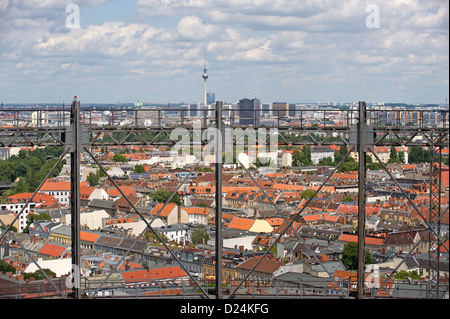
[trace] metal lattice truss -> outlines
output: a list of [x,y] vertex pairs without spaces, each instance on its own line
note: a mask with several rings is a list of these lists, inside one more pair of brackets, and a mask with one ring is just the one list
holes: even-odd
[[[273,134],[258,134],[260,129],[277,133],[275,142],[280,145],[345,145],[349,147],[348,152],[302,208],[298,217],[352,152],[359,151],[361,156],[371,152],[424,221],[427,230],[408,254],[409,256],[427,235],[430,247],[429,298],[439,298],[439,250],[442,246],[448,253],[448,248],[441,239],[439,222],[448,209],[441,209],[441,150],[449,146],[449,112],[440,110],[419,111],[415,114],[406,110],[365,110],[365,103],[361,101],[359,110],[297,110],[297,123],[286,123],[276,109],[257,126],[245,127],[239,125],[238,111],[222,109],[221,101],[216,103],[216,110],[197,110],[195,116],[186,116],[189,112],[183,109],[91,110],[81,110],[79,101],[74,101],[71,109],[53,110],[18,110],[0,109],[0,147],[25,146],[65,146],[64,152],[35,192],[35,195],[48,177],[67,154],[71,154],[74,163],[78,163],[75,154],[83,153],[88,154],[146,224],[143,234],[150,229],[204,295],[210,297],[203,287],[190,273],[176,255],[153,228],[152,224],[189,176],[179,185],[157,214],[148,222],[127,197],[92,152],[93,147],[107,146],[148,145],[177,145],[185,139],[186,144],[196,141],[200,145],[207,145],[209,141],[205,132],[212,127],[224,133],[227,129],[234,130],[229,140],[235,143],[240,138],[239,134],[247,134],[246,138],[270,143],[274,143]],[[430,156],[430,207],[428,216],[424,216],[388,170],[375,151],[376,146],[426,146],[432,154],[440,157]],[[230,294],[228,298],[234,298],[241,285],[245,282],[271,249],[288,230],[292,230],[299,241],[304,241],[299,231],[293,227],[296,218],[289,220],[284,218],[286,227],[263,256]],[[72,222],[73,263],[77,265],[80,256],[75,246],[79,245],[79,229],[76,222]],[[257,186],[273,208],[282,216],[278,208],[239,159],[237,162]],[[216,274],[221,274],[221,238],[216,238]],[[75,211],[79,205],[72,202],[72,219],[79,218],[79,212]],[[96,289],[101,290],[104,282],[119,269],[111,268],[109,274]],[[330,278],[334,278],[316,255],[312,254]],[[182,127],[185,136],[173,136],[174,129]],[[377,290],[381,290],[401,264],[399,264]],[[359,247],[364,252],[364,234],[359,234]],[[216,207],[216,221],[221,220],[221,207]],[[73,297],[80,298],[82,293],[75,287]],[[216,179],[221,170],[219,159],[216,164]],[[221,194],[221,182],[216,183],[216,193]],[[53,287],[64,297],[66,293],[55,285]],[[365,289],[359,280],[358,292],[362,293]],[[216,289],[216,298],[222,298],[221,289]],[[199,158],[190,171],[195,171],[200,162]],[[123,256],[122,260],[131,252],[133,244]],[[73,280],[77,282],[76,269],[73,269]],[[216,287],[220,285],[222,276],[218,276]],[[79,183],[78,178],[73,177],[72,184]],[[7,230],[0,241],[9,233],[9,228],[4,225]],[[347,293],[339,286],[343,298]],[[216,202],[221,206],[221,199],[216,197]],[[261,115],[258,110],[254,111],[256,117]],[[359,255],[359,263],[363,265],[363,259]],[[16,219],[24,212],[22,208]],[[332,116],[339,121],[331,121]],[[364,209],[358,213],[365,215]],[[216,229],[217,234],[221,234],[220,229]],[[76,168],[72,173],[77,176]],[[358,273],[360,279],[364,274]],[[72,187],[74,194],[77,189]],[[359,181],[364,182],[364,177]]]
[[[194,135],[200,133],[201,141],[205,144],[204,131],[217,125],[214,111],[199,109],[196,116],[187,117],[184,109],[130,109],[128,110],[80,110],[81,129],[85,131],[82,135],[84,145],[98,146],[129,145],[173,145],[178,142],[172,135],[175,128],[182,128]],[[296,110],[297,117],[295,122],[280,121],[279,111],[273,110],[272,115],[260,121],[259,126],[247,127],[239,124],[239,110],[224,110],[223,121],[226,127],[233,129],[241,128],[247,132],[251,129],[256,132],[260,129],[275,130],[278,134],[278,143],[288,145],[349,145],[355,132],[359,114],[359,110]],[[368,135],[366,141],[374,146],[411,146],[418,145],[430,147],[448,146],[449,112],[440,110],[418,111],[416,117],[410,116],[411,111],[367,110]],[[67,145],[71,140],[70,110],[2,109],[0,113],[0,147],[27,146],[58,146]],[[336,118],[333,123],[329,118]],[[191,124],[194,120],[198,124]],[[312,119],[306,120],[306,116]]]

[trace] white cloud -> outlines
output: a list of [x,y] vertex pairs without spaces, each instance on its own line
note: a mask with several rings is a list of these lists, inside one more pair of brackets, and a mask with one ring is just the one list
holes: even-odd
[[205,39],[214,32],[216,28],[213,26],[208,24],[204,24],[201,19],[195,16],[188,16],[181,19],[177,26],[177,30],[181,36],[194,40],[203,40]]
[[9,4],[9,0],[0,0],[0,12],[5,11],[6,11],[6,8],[7,10]]
[[[208,56],[209,88],[228,100],[237,100],[246,85],[248,90],[258,89],[267,99],[316,100],[327,99],[325,94],[347,94],[375,86],[381,88],[376,91],[389,96],[379,98],[386,101],[395,94],[403,94],[406,100],[410,91],[423,91],[424,96],[431,97],[429,86],[421,87],[420,79],[433,84],[447,95],[449,90],[442,85],[448,82],[448,1],[394,0],[390,1],[346,0],[138,0],[135,10],[136,16],[128,21],[109,19],[105,12],[97,24],[82,24],[80,29],[65,29],[65,6],[74,1],[44,0],[0,0],[0,67],[10,83],[0,85],[0,96],[12,96],[13,88],[40,79],[39,87],[46,87],[45,77],[49,77],[49,89],[58,82],[69,83],[71,76],[84,76],[84,88],[101,99],[109,87],[112,94],[126,94],[123,88],[129,88],[133,94],[159,94],[159,101],[176,100],[199,100],[204,46]],[[368,29],[365,25],[366,7],[370,2],[380,6],[380,29]],[[107,0],[78,0],[82,16],[86,7],[94,8],[99,4],[108,5]],[[388,82],[403,83],[404,89],[388,93]],[[105,91],[94,91],[93,87],[102,87]],[[122,2],[122,7],[133,2]]]

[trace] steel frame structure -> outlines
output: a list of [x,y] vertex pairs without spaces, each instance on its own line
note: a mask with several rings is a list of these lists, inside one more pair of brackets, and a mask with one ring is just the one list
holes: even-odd
[[[440,220],[449,210],[441,208],[441,150],[449,146],[449,112],[440,110],[418,111],[417,125],[406,125],[409,110],[367,110],[364,102],[360,102],[358,110],[296,110],[300,115],[298,124],[294,125],[285,124],[279,110],[272,110],[272,121],[253,128],[275,128],[279,134],[278,143],[289,145],[343,145],[351,147],[347,153],[298,213],[298,217],[353,151],[357,151],[359,156],[358,195],[358,249],[357,298],[363,299],[366,291],[364,281],[366,170],[365,154],[372,154],[422,218],[427,229],[408,255],[428,236],[430,269],[428,276],[428,299],[439,298],[439,248],[443,247],[448,253],[448,249],[440,235]],[[0,129],[0,147],[17,146],[65,146],[64,153],[33,194],[36,194],[48,177],[67,154],[71,156],[71,176],[72,194],[71,198],[72,228],[72,273],[73,287],[71,297],[77,299],[81,298],[79,266],[80,262],[79,185],[80,153],[88,154],[146,224],[146,229],[150,229],[207,298],[211,297],[197,280],[191,276],[182,263],[151,225],[188,177],[184,179],[149,223],[131,202],[92,153],[91,146],[174,145],[179,141],[170,139],[170,132],[177,127],[183,127],[189,134],[189,142],[196,133],[202,146],[209,143],[202,133],[210,126],[223,133],[224,127],[243,128],[236,122],[238,115],[237,110],[223,109],[223,102],[217,102],[214,110],[196,110],[203,115],[196,116],[201,123],[200,134],[192,126],[184,124],[190,117],[185,109],[165,109],[103,110],[82,109],[79,101],[75,98],[70,108],[58,109],[0,109],[3,123],[9,123],[11,127]],[[424,216],[388,170],[372,147],[374,146],[427,146],[430,150],[430,206],[428,216]],[[221,138],[215,144],[216,212],[215,216],[216,226],[216,288],[221,287],[222,279],[222,195],[222,181]],[[293,226],[295,219],[285,220],[287,226],[263,256],[230,294],[229,298],[234,298],[241,286],[288,229],[292,229],[300,242],[304,240]],[[242,163],[238,160],[244,171],[253,181],[279,214],[279,209]],[[326,115],[340,113],[341,123],[337,125],[331,124]],[[156,121],[150,126],[138,122],[150,115]],[[105,125],[95,125],[95,113],[100,113]],[[33,121],[25,120],[21,115],[25,112],[36,114]],[[215,299],[224,298],[222,289],[215,289]],[[310,112],[314,112],[314,123],[306,123]],[[378,291],[383,287],[401,264],[385,279]],[[16,220],[32,200],[32,196],[17,215]],[[176,119],[164,115],[169,112],[178,113]],[[5,224],[6,230],[0,241],[9,233],[15,236]],[[332,279],[332,276],[317,257],[315,258]],[[261,116],[262,110],[253,110],[256,117]],[[199,164],[199,159],[191,169],[192,173]],[[384,123],[380,120],[384,114],[388,114]],[[53,120],[52,126],[48,126],[48,117]],[[420,136],[424,137],[419,143],[414,140]],[[64,292],[54,285],[56,290],[65,296]],[[125,124],[120,122],[124,117],[129,121]],[[122,259],[132,250],[131,246]],[[116,269],[111,270],[105,281]],[[389,113],[394,123],[389,122]],[[440,156],[436,161],[434,154]],[[333,141],[326,141],[333,136]],[[33,258],[29,257],[40,268]]]

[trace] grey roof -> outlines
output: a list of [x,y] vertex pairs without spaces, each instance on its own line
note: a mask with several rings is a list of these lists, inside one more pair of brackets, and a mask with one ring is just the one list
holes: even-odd
[[186,230],[189,228],[188,225],[184,224],[171,224],[173,225],[158,227],[156,227],[152,228],[156,231],[163,232],[177,231],[182,230]]
[[71,227],[69,226],[61,225],[63,226],[52,228],[50,231],[51,233],[56,234],[67,236],[71,236]]
[[255,236],[259,234],[259,232],[254,232],[236,229],[231,229],[231,228],[229,229],[224,229],[222,232],[223,237],[226,238],[234,238],[244,236]]
[[117,247],[122,239],[122,238],[115,237],[103,235],[102,235],[97,239],[96,244],[101,245],[112,247]]
[[331,235],[335,236],[339,236],[342,235],[342,231],[334,229],[324,229],[316,227],[306,226],[301,226],[299,234],[304,235],[308,235],[313,236],[326,238]]
[[397,281],[396,285],[394,287],[391,291],[391,296],[399,298],[403,298],[410,299],[408,298],[417,299],[424,299],[428,298],[427,295],[427,285],[426,283],[420,284],[415,283],[406,281]]
[[114,201],[109,200],[95,199],[94,199],[89,202],[88,206],[91,207],[101,208],[112,209],[115,203]]
[[126,249],[130,249],[132,251],[139,251],[143,252],[146,248],[148,244],[146,244],[148,243],[140,240],[124,238],[120,243],[119,242],[118,248]]
[[295,284],[300,284],[313,287],[322,288],[328,287],[332,279],[328,278],[317,277],[307,273],[288,272],[274,278],[274,282],[275,281],[289,282]]
[[337,271],[345,271],[347,270],[341,261],[325,261],[320,263],[310,264],[312,270],[321,272],[322,271],[326,271],[330,274],[334,274],[336,270]]

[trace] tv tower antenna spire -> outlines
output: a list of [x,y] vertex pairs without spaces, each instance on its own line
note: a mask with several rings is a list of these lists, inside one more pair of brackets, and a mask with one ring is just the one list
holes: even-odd
[[204,80],[204,105],[207,105],[207,80],[208,76],[206,62],[206,48],[205,46],[204,59],[204,70],[202,76],[202,77]]

